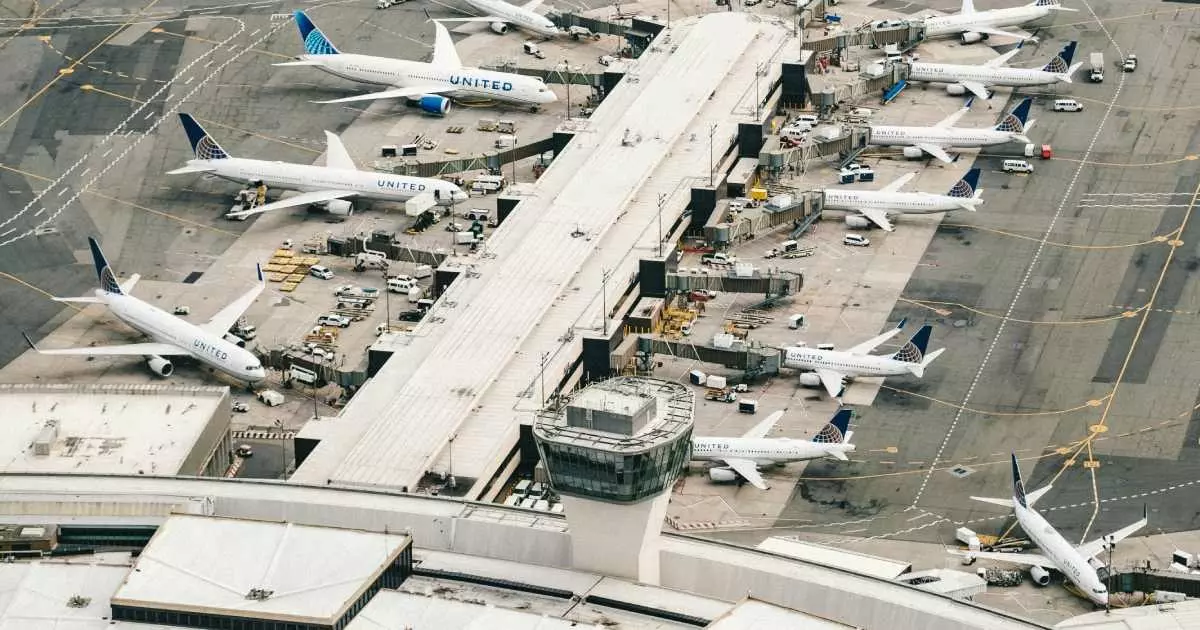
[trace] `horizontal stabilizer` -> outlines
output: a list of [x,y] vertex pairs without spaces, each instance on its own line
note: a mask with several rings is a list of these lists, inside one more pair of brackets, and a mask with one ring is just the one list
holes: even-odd
[[174,175],[196,173],[206,173],[216,171],[215,167],[204,165],[190,165],[169,171],[165,174]]
[[301,60],[286,62],[275,63],[271,65],[278,67],[307,66],[321,66],[325,65],[323,61],[309,59],[311,60]]
[[1012,508],[1014,502],[1010,499],[983,497],[971,496],[970,499],[977,501],[988,503],[1005,507]]
[[53,301],[65,303],[87,303],[91,304],[100,303],[104,303],[98,298],[93,296],[91,297],[53,297]]
[[842,449],[830,449],[826,451],[827,455],[841,461],[848,461],[848,458]]

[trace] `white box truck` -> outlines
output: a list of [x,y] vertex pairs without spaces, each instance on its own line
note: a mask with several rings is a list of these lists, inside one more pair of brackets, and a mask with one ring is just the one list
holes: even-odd
[[1102,52],[1092,52],[1089,57],[1089,81],[1098,83],[1104,80],[1103,70],[1105,65]]

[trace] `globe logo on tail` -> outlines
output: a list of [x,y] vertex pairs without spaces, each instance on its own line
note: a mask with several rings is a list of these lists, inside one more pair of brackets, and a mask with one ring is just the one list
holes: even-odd
[[1002,121],[996,126],[996,130],[1004,132],[1020,133],[1024,130],[1024,126],[1020,119],[1012,113],[1008,113]]
[[122,293],[120,286],[115,277],[110,267],[105,266],[100,273],[100,282],[103,290],[108,293],[118,294]]
[[317,29],[314,29],[305,37],[304,46],[307,53],[315,55],[322,55],[337,54],[336,50]]
[[195,148],[195,152],[198,158],[204,160],[224,159],[229,157],[218,144],[206,135],[198,141]]
[[[910,363],[920,363],[923,358],[923,353],[910,339],[893,357],[894,360]],[[960,184],[965,184],[965,182],[960,182]]]
[[1055,56],[1045,67],[1046,71],[1057,74],[1062,74],[1068,71],[1069,67],[1065,60],[1063,60],[1061,56]]
[[949,193],[949,197],[964,198],[970,198],[975,193],[972,187],[966,180],[959,180],[952,188]]
[[828,444],[841,444],[844,438],[843,432],[831,423],[825,425],[822,429],[812,440],[813,443]]

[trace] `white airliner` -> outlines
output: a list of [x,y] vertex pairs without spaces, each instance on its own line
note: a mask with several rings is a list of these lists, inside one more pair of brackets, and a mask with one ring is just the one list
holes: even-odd
[[787,347],[784,351],[784,367],[812,371],[800,374],[801,385],[812,386],[823,385],[831,397],[840,398],[844,392],[846,380],[861,376],[890,376],[911,374],[919,378],[923,377],[925,369],[945,350],[941,349],[925,354],[932,328],[926,324],[897,352],[889,356],[871,355],[871,351],[900,332],[906,321],[902,320],[895,328],[868,341],[845,350],[828,350],[803,346]]
[[1048,569],[1058,570],[1068,580],[1075,585],[1091,600],[1100,606],[1107,606],[1109,595],[1106,587],[1099,577],[1092,562],[1096,555],[1123,540],[1148,524],[1145,507],[1142,519],[1114,533],[1077,546],[1072,545],[1037,512],[1032,507],[1053,486],[1049,485],[1026,495],[1016,457],[1012,453],[1013,499],[975,497],[971,499],[1013,508],[1016,521],[1042,553],[965,552],[953,551],[956,555],[1000,561],[1029,566],[1031,576],[1038,585],[1045,586],[1050,580]]
[[981,99],[987,99],[991,96],[987,88],[994,86],[1023,87],[1072,83],[1072,76],[1083,63],[1071,64],[1078,42],[1071,41],[1041,69],[1012,68],[1004,67],[1020,49],[1014,49],[982,65],[963,65],[915,62],[911,64],[908,80],[924,82],[946,83],[946,91],[952,95],[961,95],[970,92]]
[[435,42],[432,61],[425,62],[341,53],[303,11],[298,10],[294,13],[306,53],[297,57],[297,61],[273,64],[279,66],[312,66],[339,77],[353,81],[387,87],[384,91],[318,102],[323,103],[341,103],[403,97],[416,107],[429,114],[444,115],[451,106],[449,96],[503,100],[536,107],[557,101],[557,95],[538,77],[464,67],[445,26],[434,20]]
[[1019,26],[1048,16],[1051,11],[1077,11],[1061,6],[1059,0],[1038,0],[1027,5],[1009,8],[980,11],[976,11],[972,0],[963,0],[961,10],[957,15],[930,17],[924,20],[926,38],[958,35],[963,43],[973,43],[986,39],[991,35],[1037,40],[1027,33],[1006,31],[1001,28]]
[[970,109],[971,98],[964,107],[932,127],[919,127],[876,125],[870,126],[869,144],[877,146],[902,146],[904,158],[918,158],[927,153],[943,162],[950,163],[954,159],[946,152],[945,148],[976,148],[1013,142],[1030,143],[1029,138],[1025,134],[1032,128],[1036,121],[1025,122],[1029,114],[1032,98],[1025,98],[1009,113],[1005,114],[996,126],[989,128],[960,128],[952,126]]
[[270,187],[303,192],[301,194],[226,215],[231,218],[239,218],[279,209],[314,204],[324,204],[331,214],[348,215],[354,211],[349,199],[360,198],[387,201],[405,201],[421,195],[428,195],[439,205],[452,205],[469,198],[468,194],[453,183],[439,179],[407,176],[358,170],[339,138],[326,130],[327,145],[326,166],[319,166],[233,157],[216,142],[190,114],[180,113],[180,118],[195,156],[186,166],[167,172],[172,174],[206,173],[244,184],[260,182]]
[[506,34],[511,25],[531,33],[549,38],[556,37],[565,33],[549,19],[535,11],[545,0],[532,0],[519,6],[500,0],[463,0],[474,10],[485,15],[466,18],[439,18],[440,21],[483,22],[488,23],[491,29],[498,34]]
[[718,461],[726,465],[709,468],[709,476],[713,481],[722,482],[735,481],[739,476],[758,488],[765,490],[769,488],[758,471],[759,466],[781,465],[787,463],[829,457],[844,461],[848,460],[847,453],[855,451],[855,445],[848,443],[854,433],[848,429],[852,413],[848,408],[837,411],[833,418],[811,441],[786,438],[765,438],[784,411],[776,411],[739,438],[713,438],[695,437],[692,441],[692,459],[698,461]]
[[144,357],[150,370],[159,376],[168,377],[173,373],[173,365],[165,356],[188,356],[243,381],[251,383],[263,380],[266,374],[261,362],[251,353],[243,348],[244,342],[228,332],[265,287],[261,266],[258,270],[258,283],[249,291],[221,310],[204,324],[196,325],[179,318],[128,294],[141,277],[135,273],[122,284],[118,283],[97,242],[89,237],[89,243],[100,286],[92,297],[53,298],[59,302],[105,304],[118,319],[151,338],[152,342],[110,346],[44,350],[37,348],[26,334],[25,339],[33,350],[41,354],[98,356],[109,355],[131,355]]
[[917,174],[906,174],[879,190],[823,189],[824,209],[855,211],[886,231],[893,231],[893,227],[888,217],[888,213],[913,214],[924,214],[960,210],[976,211],[976,206],[985,203],[980,197],[983,189],[976,189],[981,169],[976,168],[971,170],[944,195],[920,192],[897,192]]

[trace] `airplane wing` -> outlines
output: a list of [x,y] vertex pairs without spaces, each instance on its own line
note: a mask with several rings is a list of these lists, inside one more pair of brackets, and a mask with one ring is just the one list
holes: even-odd
[[858,208],[857,211],[882,229],[889,232],[894,231],[894,227],[888,219],[886,211],[875,208]]
[[338,136],[326,130],[325,132],[327,140],[326,167],[344,170],[358,170],[353,160],[350,156],[344,145]]
[[544,0],[530,0],[530,1],[522,5],[521,4],[521,8],[531,11],[535,11],[542,4]]
[[457,52],[448,30],[439,22],[435,20],[434,23],[436,31],[433,55],[430,63],[435,66],[448,69],[457,69],[462,67],[462,63]]
[[1123,540],[1147,525],[1148,521],[1146,510],[1144,506],[1143,518],[1138,521],[1107,536],[1087,542],[1077,547],[1077,551],[1085,558],[1089,559],[1095,556],[1105,549],[1107,544],[1116,544]]
[[854,346],[845,351],[851,354],[865,355],[871,352],[877,347],[890,339],[900,332],[902,326],[898,326],[893,329],[877,336],[867,341]]
[[947,163],[953,162],[953,158],[941,147],[933,144],[925,143],[915,144],[917,147],[941,161]]
[[757,424],[744,434],[741,438],[748,439],[755,439],[764,438],[772,429],[784,412],[781,410],[771,414],[761,422]]
[[400,88],[396,88],[367,94],[322,101],[314,101],[315,103],[326,104],[342,103],[395,98],[413,98],[428,94],[435,94],[453,90],[453,86],[448,85],[438,86],[431,85]]
[[1022,46],[1018,46],[1012,50],[1002,54],[984,64],[985,67],[998,68],[1006,65],[1014,56],[1020,52]]
[[880,189],[880,192],[894,192],[898,191],[913,178],[917,175],[913,172],[904,175]]
[[250,216],[279,209],[348,198],[358,195],[356,191],[328,190],[300,194],[274,202],[254,207],[248,210],[228,213],[224,216],[233,218]]
[[147,342],[113,346],[103,346],[44,350],[33,346],[34,350],[40,354],[55,355],[84,355],[89,356],[112,355],[148,355],[181,356],[190,354],[180,347],[170,344],[155,342]]
[[744,459],[727,459],[722,460],[737,473],[757,488],[764,490],[769,488],[757,470],[757,466],[753,461]]
[[1023,552],[966,552],[958,550],[951,550],[952,554],[980,559],[1006,562],[1014,564],[1047,568],[1059,569],[1058,565],[1050,559],[1040,554]]
[[982,25],[972,25],[964,29],[971,32],[1013,38],[1038,42],[1038,38],[1024,31],[1017,29],[1013,31],[1009,31]]
[[224,335],[237,321],[265,288],[265,283],[260,264],[257,268],[258,283],[251,289],[221,310],[200,327],[205,330],[219,336]]
[[984,84],[972,81],[960,81],[959,84],[979,98],[986,101],[989,97],[989,92]]
[[844,388],[844,375],[838,372],[827,369],[816,369],[815,372],[831,397],[836,398],[840,397]]

